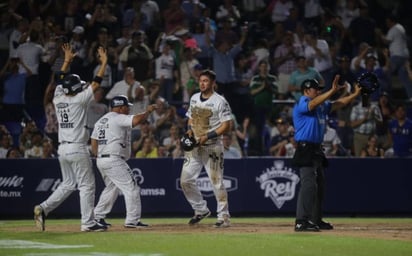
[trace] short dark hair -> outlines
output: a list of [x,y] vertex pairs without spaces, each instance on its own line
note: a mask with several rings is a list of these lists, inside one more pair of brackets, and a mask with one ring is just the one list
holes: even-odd
[[201,76],[206,76],[210,78],[208,79],[215,81],[216,79],[216,73],[213,71],[209,69],[205,69],[207,70],[202,71],[200,75]]

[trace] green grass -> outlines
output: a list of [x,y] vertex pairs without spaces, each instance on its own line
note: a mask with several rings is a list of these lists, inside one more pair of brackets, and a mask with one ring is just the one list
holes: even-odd
[[[80,220],[47,220],[47,227],[54,227],[52,231],[40,232],[33,228],[33,220],[6,220],[0,221],[0,255],[27,256],[42,256],[49,255],[68,256],[72,255],[93,256],[99,255],[116,256],[209,256],[229,256],[292,255],[340,256],[349,255],[358,256],[363,255],[368,256],[373,255],[392,256],[403,255],[408,256],[412,255],[412,237],[409,241],[401,240],[388,240],[335,234],[331,231],[316,233],[297,233],[291,232],[293,219],[289,218],[233,218],[233,228],[222,230],[203,228],[194,232],[187,230],[174,232],[170,230],[166,232],[155,229],[156,225],[172,224],[176,227],[187,225],[187,219],[171,218],[155,218],[143,220],[153,225],[154,229],[150,231],[140,230],[122,230],[94,233],[70,232],[66,231],[60,232],[55,229],[61,225],[72,225],[77,228]],[[407,222],[410,235],[411,219],[387,219],[367,218],[355,219],[333,218],[332,222],[344,225],[373,225],[379,223],[399,225]],[[53,245],[90,245],[90,247],[76,248],[45,249],[37,248],[5,248],[1,243],[5,240],[19,240],[45,243]],[[256,232],[252,225],[249,232],[236,233],[236,224],[258,223],[262,226],[271,224],[283,228],[284,232]],[[110,219],[111,223],[118,227],[122,225],[123,219]],[[210,225],[214,222],[213,218],[209,218],[203,222]],[[382,232],[378,227],[374,232]]]

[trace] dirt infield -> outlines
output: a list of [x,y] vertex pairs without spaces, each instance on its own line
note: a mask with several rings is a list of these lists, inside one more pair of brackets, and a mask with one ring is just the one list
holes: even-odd
[[[121,224],[116,224],[111,227],[108,232],[141,232],[171,234],[179,234],[199,232],[200,233],[238,233],[271,234],[299,234],[293,231],[293,225],[288,222],[264,223],[237,223],[232,221],[232,226],[228,228],[215,228],[209,223],[202,223],[194,226],[190,226],[184,223],[180,224],[154,224],[147,228],[142,228],[136,229],[124,228]],[[368,222],[367,224],[359,223],[350,224],[346,222],[344,223],[334,222],[334,230],[321,231],[317,234],[326,235],[380,239],[393,240],[412,241],[412,222],[405,221],[405,222],[396,223]],[[46,232],[79,232],[79,225],[46,225]],[[10,228],[9,231],[20,232],[30,232],[37,231],[36,227],[28,227]]]

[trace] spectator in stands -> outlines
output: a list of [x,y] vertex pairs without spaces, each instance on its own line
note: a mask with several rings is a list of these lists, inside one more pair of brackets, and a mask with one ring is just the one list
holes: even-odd
[[193,51],[188,47],[183,48],[183,57],[181,61],[179,69],[180,71],[180,83],[182,87],[183,91],[183,102],[188,102],[192,94],[198,89],[196,85],[200,73],[197,71],[203,70],[203,66],[199,62],[194,56]]
[[352,54],[358,54],[358,47],[361,42],[365,42],[372,46],[376,46],[376,28],[377,28],[375,20],[370,17],[369,12],[368,4],[363,0],[361,0],[359,6],[359,16],[354,18],[351,22],[348,28],[347,32],[354,48]]
[[389,137],[392,143],[393,147],[393,152],[394,156],[399,157],[412,157],[412,120],[406,116],[406,106],[401,104],[400,104],[395,107],[395,119],[389,123]]
[[405,67],[407,71],[409,80],[409,83],[405,88],[408,98],[409,101],[412,102],[412,70],[411,65],[409,60],[405,63]]
[[277,129],[279,133],[272,138],[271,140],[270,147],[268,151],[270,156],[278,156],[282,155],[279,152],[286,144],[290,142],[290,137],[289,124],[286,119],[282,118],[279,118],[275,120],[275,124]]
[[137,134],[135,134],[135,138],[132,141],[132,155],[134,155],[136,154],[138,150],[140,150],[143,144],[144,140],[144,138],[148,137],[152,137],[154,136],[153,134],[154,128],[150,123],[148,120],[145,120],[139,125]]
[[173,99],[173,93],[175,90],[175,86],[179,84],[178,81],[180,81],[178,68],[176,65],[175,58],[172,54],[171,48],[173,45],[173,41],[167,40],[163,46],[161,55],[155,59],[155,78],[159,80],[161,84],[160,87],[160,94],[166,101],[171,102]]
[[233,0],[223,0],[223,4],[219,5],[217,9],[216,16],[217,22],[220,23],[223,21],[227,21],[229,17],[231,20],[231,25],[232,27],[236,27],[238,23],[241,18],[241,14],[238,9],[236,5],[233,4]]
[[136,155],[134,156],[137,158],[155,158],[159,157],[158,151],[158,147],[157,142],[153,136],[148,136],[143,139],[143,144],[141,149],[137,151]]
[[[30,33],[29,41],[22,44],[17,48],[17,57],[20,58],[21,62],[25,64],[31,72],[31,75],[27,75],[26,80],[25,94],[26,111],[34,120],[36,122],[40,129],[43,129],[45,121],[45,117],[43,105],[43,99],[45,90],[45,86],[44,82],[40,80],[39,69],[42,55],[44,54],[44,48],[40,45],[39,41],[40,37],[39,32],[32,30]],[[26,68],[22,65],[20,65],[19,73],[25,73],[27,72]]]
[[241,51],[247,35],[247,29],[242,30],[241,38],[238,44],[233,45],[229,42],[225,40],[217,44],[216,47],[212,44],[208,35],[209,31],[207,27],[206,29],[205,38],[210,50],[211,55],[213,60],[213,70],[215,70],[216,74],[217,92],[223,95],[226,99],[230,105],[233,105],[233,91],[236,86],[236,80],[234,75],[235,66],[234,62],[236,57]]
[[350,24],[353,19],[359,16],[359,12],[358,1],[356,0],[339,0],[337,6],[336,11],[337,15],[341,18],[342,23],[345,29],[348,29]]
[[281,157],[291,158],[294,156],[296,149],[298,145],[295,140],[294,135],[294,131],[290,131],[289,134],[288,142],[282,147],[278,151],[276,155],[276,156]]
[[269,118],[272,112],[273,99],[275,99],[278,91],[277,81],[278,81],[276,76],[269,74],[268,61],[262,61],[259,63],[258,70],[259,70],[258,74],[252,77],[250,85],[250,92],[254,102],[254,114],[252,118],[252,123],[254,123],[256,127],[256,150],[261,154],[265,152],[266,150],[263,143],[263,130],[266,122]]
[[9,58],[16,58],[17,56],[17,48],[26,41],[29,35],[28,36],[29,27],[29,23],[27,19],[25,18],[19,17],[21,18],[16,20],[16,26],[13,30],[10,35],[9,42]]
[[338,156],[339,154],[339,150],[341,146],[341,141],[335,129],[331,127],[330,122],[331,124],[332,120],[329,120],[327,125],[326,126],[326,131],[325,131],[322,144],[323,150],[326,156]]
[[54,147],[53,146],[53,142],[50,140],[46,138],[47,139],[43,139],[42,146],[42,154],[41,158],[45,159],[46,158],[55,158],[57,157],[57,153]]
[[224,149],[223,154],[224,154],[223,158],[226,159],[239,159],[242,157],[242,153],[241,152],[238,148],[234,147],[231,145],[232,141],[232,135],[227,133],[224,133],[222,139],[222,141]]
[[210,34],[206,35],[212,40],[214,37],[214,44],[216,45],[220,45],[223,41],[227,41],[231,45],[238,43],[239,39],[239,37],[232,26],[233,18],[224,18],[220,23],[221,23],[221,28],[216,31],[216,33],[212,30],[210,28],[207,24],[206,22],[204,30]]
[[275,67],[277,67],[278,76],[279,82],[278,84],[279,94],[286,94],[288,90],[288,86],[290,77],[292,72],[296,70],[297,66],[296,65],[296,57],[302,55],[301,49],[298,45],[294,44],[293,32],[288,31],[283,38],[282,42],[283,43],[276,47],[273,58],[273,63]]
[[408,39],[405,28],[398,22],[398,18],[395,14],[391,14],[386,17],[385,21],[389,32],[384,36],[380,31],[380,37],[383,41],[383,42],[389,46],[390,66],[390,75],[398,75],[400,82],[406,87],[412,85],[408,78],[407,73],[405,69],[405,64],[408,60],[410,56],[407,39]]
[[54,150],[55,149],[57,149],[58,145],[58,122],[56,113],[54,105],[52,101],[56,87],[56,84],[54,79],[54,75],[52,75],[49,83],[46,89],[44,97],[43,103],[46,119],[45,128],[44,126],[44,131],[48,138],[52,141]]
[[19,148],[23,155],[24,152],[32,147],[32,138],[35,133],[39,133],[40,131],[37,126],[34,120],[27,120],[23,123],[23,127],[22,132],[19,137]]
[[393,119],[394,109],[389,94],[385,91],[381,93],[378,101],[378,105],[380,110],[382,114],[382,122],[378,122],[376,128],[376,134],[378,137],[378,144],[386,150],[387,149],[391,146],[388,138],[389,128],[389,122]]
[[152,113],[149,118],[149,120],[154,127],[154,134],[156,139],[161,141],[165,137],[169,136],[170,127],[174,124],[178,125],[178,127],[182,127],[182,124],[180,123],[176,114],[176,108],[168,103],[164,98],[158,97],[156,100],[156,104],[157,108]]
[[254,75],[250,67],[250,63],[248,55],[241,53],[236,56],[235,61],[235,74],[236,86],[233,91],[233,97],[231,106],[232,112],[236,118],[236,122],[242,123],[246,119],[250,119],[254,112],[254,104],[250,90],[250,86],[251,80]]
[[168,6],[165,10],[164,9],[162,14],[164,22],[164,29],[167,34],[171,33],[171,32],[175,31],[176,28],[181,27],[185,25],[186,16],[184,11],[180,8],[180,0],[170,0],[168,4]]
[[135,79],[140,82],[144,83],[143,82],[152,77],[153,73],[153,56],[152,52],[148,46],[144,43],[145,37],[145,33],[142,31],[136,31],[138,32],[133,32],[132,37],[132,41],[131,45],[125,47],[119,56],[119,60],[121,61],[124,68],[129,67],[133,67],[135,72]]
[[305,40],[307,44],[304,50],[304,55],[309,65],[310,66],[320,73],[325,82],[326,88],[327,91],[332,83],[331,71],[332,67],[332,60],[331,56],[328,42],[326,40],[319,38],[318,32],[314,31],[307,31],[305,34]]
[[30,148],[25,150],[24,153],[24,158],[41,158],[43,155],[43,134],[39,131],[32,133],[31,142],[31,146]]
[[186,22],[190,24],[200,19],[202,12],[203,8],[207,7],[206,6],[206,5],[198,0],[183,0],[181,4],[181,8],[185,14],[186,20]]
[[22,155],[18,147],[13,147],[9,149],[6,155],[6,158],[9,159],[17,159],[22,158]]
[[13,143],[12,138],[9,133],[6,133],[2,131],[0,131],[0,159],[2,159],[7,158],[7,154],[8,152],[12,147]]
[[100,87],[94,91],[94,98],[89,104],[87,110],[87,129],[89,129],[90,134],[90,136],[94,128],[95,123],[105,114],[109,111],[108,105],[104,102],[104,89]]
[[362,149],[367,143],[368,139],[370,135],[375,134],[376,124],[378,122],[382,122],[382,115],[378,106],[376,102],[373,102],[369,99],[365,107],[363,105],[362,101],[360,101],[352,108],[350,116],[351,126],[354,131],[353,143],[354,151],[354,155],[359,157]]
[[135,79],[135,72],[133,67],[126,67],[124,72],[123,79],[115,83],[113,87],[110,90],[105,96],[106,100],[110,100],[114,97],[120,95],[128,95],[129,88],[130,90],[131,88],[132,95],[131,93],[132,98],[128,97],[130,102],[134,97],[134,94],[136,89],[141,85],[140,82]]
[[275,1],[275,3],[272,10],[271,17],[271,21],[274,23],[280,22],[284,22],[289,16],[290,12],[290,9],[293,8],[293,2],[290,0],[278,0],[280,1]]
[[[23,110],[25,102],[24,96],[26,84],[26,78],[31,75],[31,71],[27,65],[18,58],[9,58],[6,63],[0,72],[0,79],[2,83],[1,91],[3,92],[1,100],[3,107],[1,120],[5,121],[9,121],[20,122],[23,116]],[[26,73],[19,73],[19,64],[25,67]]]
[[297,56],[296,59],[296,70],[292,72],[290,78],[288,88],[288,92],[292,95],[295,100],[298,100],[302,94],[301,93],[301,85],[304,80],[309,79],[316,79],[321,87],[322,86],[323,86],[325,82],[323,78],[319,72],[315,69],[314,68],[309,66],[307,62],[307,60],[305,56]]
[[360,157],[379,157],[383,158],[384,156],[384,149],[377,144],[377,137],[375,134],[371,134],[368,138],[367,145],[361,150]]
[[173,124],[170,128],[169,134],[170,135],[162,139],[161,143],[161,147],[163,147],[164,156],[166,156],[168,157],[173,155],[173,151],[175,150],[177,146],[180,142],[180,138],[182,134],[180,131],[179,127],[177,125]]

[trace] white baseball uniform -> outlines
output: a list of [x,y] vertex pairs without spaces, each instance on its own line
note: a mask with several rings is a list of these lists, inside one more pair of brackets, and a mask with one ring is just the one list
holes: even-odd
[[131,169],[125,161],[129,159],[131,150],[131,134],[133,115],[126,115],[113,112],[109,112],[99,119],[95,124],[91,138],[98,141],[97,166],[103,178],[106,187],[105,187],[100,196],[99,202],[95,208],[95,213],[96,219],[104,219],[111,210],[117,198],[119,190],[124,194],[126,209],[126,217],[125,224],[135,224],[139,222],[141,215],[141,211],[140,188],[134,179]]
[[[186,198],[191,205],[196,214],[204,214],[208,212],[207,202],[203,198],[202,194],[196,184],[196,180],[199,176],[203,167],[204,167],[213,187],[214,194],[217,201],[217,215],[218,221],[223,219],[223,215],[229,215],[227,192],[223,182],[223,171],[224,163],[222,137],[207,140],[204,146],[195,147],[191,152],[185,152],[185,158],[181,175],[181,186]],[[186,116],[192,120],[192,129],[197,140],[202,135],[214,130],[220,126],[222,122],[228,121],[232,119],[230,107],[226,100],[220,95],[215,92],[206,100],[202,101],[200,97],[201,93],[197,93],[192,96],[190,100],[190,105],[188,110]]]
[[93,91],[90,86],[74,96],[69,96],[64,93],[61,85],[56,87],[53,101],[58,119],[58,123],[59,127],[58,132],[59,143],[58,151],[59,159],[62,175],[62,182],[54,192],[43,202],[40,205],[46,215],[56,208],[74,191],[78,188],[80,195],[81,221],[82,227],[90,227],[95,225],[93,212],[95,196],[95,178],[87,144],[89,135],[86,125],[86,114],[87,106],[93,98]]

